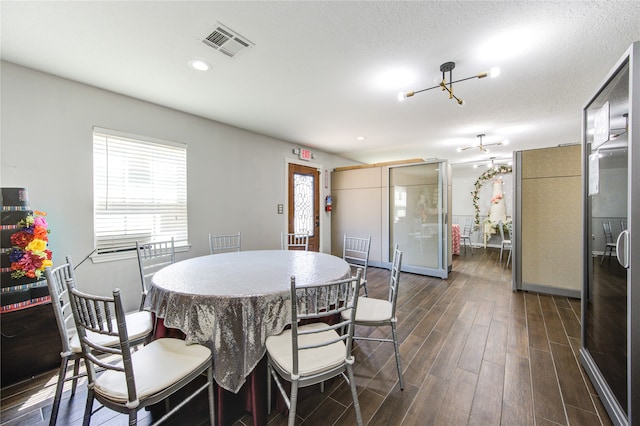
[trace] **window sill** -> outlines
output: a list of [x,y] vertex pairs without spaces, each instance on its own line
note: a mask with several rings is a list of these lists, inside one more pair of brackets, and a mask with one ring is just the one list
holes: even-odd
[[[90,256],[91,261],[95,264],[99,263],[103,263],[128,259],[137,258],[136,249],[127,251],[114,253],[94,254]],[[175,252],[177,253],[190,251],[191,247],[190,243],[185,245],[175,247]]]

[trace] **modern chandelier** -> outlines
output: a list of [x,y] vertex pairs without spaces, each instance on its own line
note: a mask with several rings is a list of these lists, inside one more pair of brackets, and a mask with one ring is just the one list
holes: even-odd
[[[442,91],[446,91],[449,95],[449,99],[454,99],[459,106],[463,106],[465,102],[454,94],[453,84],[468,80],[477,78],[479,79],[487,77],[487,76],[496,77],[500,72],[498,68],[493,68],[488,72],[482,72],[473,76],[453,81],[452,72],[455,67],[455,62],[444,62],[440,67],[440,71],[442,72],[442,80],[438,85],[431,87],[415,91],[403,92],[398,95],[398,100],[401,101],[409,97],[413,97],[415,94],[438,88],[441,88]],[[446,73],[449,73],[448,80],[447,82]]]
[[487,153],[490,151],[485,147],[490,146],[496,146],[506,144],[506,141],[502,141],[488,144],[483,144],[482,138],[487,135],[483,134],[478,134],[477,136],[479,139],[479,143],[478,145],[474,145],[463,147],[457,148],[457,152],[461,152],[469,149],[476,148],[483,152]]

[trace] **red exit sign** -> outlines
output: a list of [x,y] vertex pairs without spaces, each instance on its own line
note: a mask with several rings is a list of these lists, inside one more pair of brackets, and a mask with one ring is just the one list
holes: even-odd
[[312,158],[312,154],[310,150],[306,149],[300,148],[299,157],[300,159],[305,160],[311,160]]

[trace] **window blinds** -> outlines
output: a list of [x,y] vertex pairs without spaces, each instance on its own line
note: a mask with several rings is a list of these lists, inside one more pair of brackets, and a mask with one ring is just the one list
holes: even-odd
[[95,247],[98,254],[116,252],[134,249],[136,241],[143,243],[175,239],[177,245],[185,245],[188,239],[186,171],[186,145],[160,142],[97,131],[94,127],[94,221]]

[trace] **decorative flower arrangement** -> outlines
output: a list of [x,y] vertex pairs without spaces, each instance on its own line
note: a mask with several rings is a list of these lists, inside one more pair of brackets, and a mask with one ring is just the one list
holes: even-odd
[[11,239],[12,249],[9,255],[12,270],[11,277],[16,279],[21,277],[36,278],[42,278],[46,266],[52,266],[52,252],[47,248],[49,228],[45,218],[46,212],[35,211],[34,213],[19,221],[17,225],[20,230],[11,235]]
[[503,194],[501,193],[502,194],[498,194],[493,197],[490,202],[492,204],[498,204],[500,200],[504,199],[503,198]]
[[473,205],[475,212],[475,219],[474,221],[476,230],[480,225],[479,200],[479,193],[482,186],[486,181],[491,179],[495,176],[499,174],[510,173],[512,172],[512,167],[508,165],[500,165],[493,168],[489,169],[482,174],[476,181],[474,185],[475,190],[471,192]]

